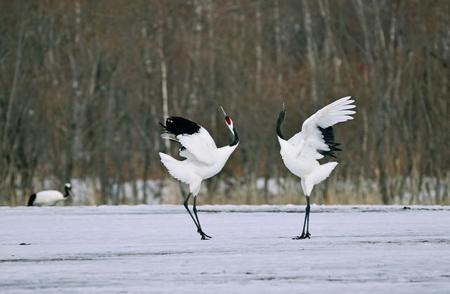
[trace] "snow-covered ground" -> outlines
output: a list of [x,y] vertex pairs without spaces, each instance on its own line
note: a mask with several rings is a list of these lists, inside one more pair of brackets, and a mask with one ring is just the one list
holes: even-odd
[[313,206],[311,212],[311,240],[291,240],[299,232],[303,219],[303,206],[202,206],[199,213],[205,232],[214,237],[208,241],[201,241],[183,206],[127,206],[20,208],[0,207],[0,293],[59,293],[90,292],[197,293],[342,293],[450,293],[450,207],[434,206],[404,208],[400,206]]

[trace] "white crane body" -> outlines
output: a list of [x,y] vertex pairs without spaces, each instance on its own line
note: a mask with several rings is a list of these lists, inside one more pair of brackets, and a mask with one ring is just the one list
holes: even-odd
[[66,183],[64,187],[64,194],[59,191],[55,190],[46,190],[35,193],[31,195],[30,196],[28,202],[28,206],[51,206],[56,204],[61,201],[65,200],[71,195],[71,191],[72,187],[70,183]]
[[62,193],[56,190],[47,190],[36,193],[36,198],[34,202],[34,205],[38,206],[49,205],[55,205],[56,203],[65,199]]

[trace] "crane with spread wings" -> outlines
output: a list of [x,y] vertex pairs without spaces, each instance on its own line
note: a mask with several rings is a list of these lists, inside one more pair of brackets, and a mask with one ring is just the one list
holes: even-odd
[[301,179],[301,186],[307,202],[302,233],[293,239],[301,239],[310,238],[309,227],[309,222],[310,204],[309,200],[313,187],[326,179],[338,164],[337,162],[331,162],[320,164],[318,160],[327,156],[335,158],[335,151],[342,151],[337,147],[341,144],[335,142],[334,134],[332,126],[339,123],[354,119],[352,117],[356,112],[351,109],[355,109],[354,100],[349,96],[337,100],[321,109],[304,121],[301,131],[297,133],[289,139],[286,139],[282,133],[281,128],[286,112],[285,105],[279,114],[277,122],[277,133],[280,146],[280,152],[283,162],[289,171]]

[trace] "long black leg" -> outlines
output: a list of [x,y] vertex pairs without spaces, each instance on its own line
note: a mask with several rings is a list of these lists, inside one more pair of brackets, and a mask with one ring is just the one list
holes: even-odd
[[307,203],[306,209],[307,221],[307,226],[306,231],[305,238],[310,238],[309,227],[310,209],[309,197],[306,197]]
[[[309,198],[310,197],[306,196],[307,205],[306,205],[304,222],[302,231],[302,235],[292,238],[297,240],[299,239],[303,239],[310,238],[309,227],[309,221],[310,207]],[[306,229],[306,234],[305,231],[305,227]]]
[[184,202],[184,206],[188,212],[197,228],[197,230],[200,230],[198,223],[197,223],[188,207],[188,202],[190,198],[191,194],[192,193],[189,193],[186,198]]
[[196,202],[197,197],[194,197],[194,201],[193,208],[194,214],[197,221],[198,227],[198,232],[201,234],[202,238],[202,239],[211,238],[213,238],[212,237],[203,232],[197,213]]

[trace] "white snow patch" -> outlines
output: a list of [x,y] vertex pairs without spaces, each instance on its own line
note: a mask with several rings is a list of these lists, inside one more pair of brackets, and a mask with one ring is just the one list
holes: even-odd
[[225,293],[297,293],[301,292],[322,293],[385,293],[387,289],[395,293],[448,293],[450,289],[449,227],[450,219],[450,208],[445,206],[412,206],[405,210],[402,206],[313,206],[311,210],[311,240],[291,240],[301,229],[304,207],[291,205],[277,206],[201,206],[199,213],[205,232],[214,237],[208,241],[201,241],[183,207],[171,205],[153,206],[127,206],[14,208],[0,207],[0,293],[92,292]]

